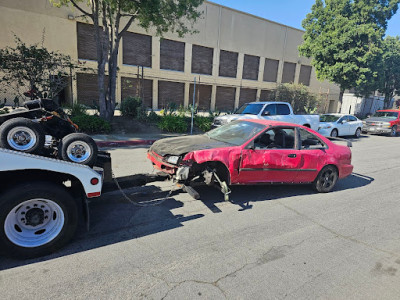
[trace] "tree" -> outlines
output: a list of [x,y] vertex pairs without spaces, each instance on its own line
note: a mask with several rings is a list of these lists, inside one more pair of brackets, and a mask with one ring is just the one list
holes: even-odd
[[385,38],[383,45],[383,53],[382,60],[383,72],[381,76],[379,91],[385,95],[384,103],[387,108],[395,93],[400,94],[400,37],[391,37],[389,36]]
[[338,84],[340,88],[339,105],[341,105],[344,91],[351,88],[358,88],[359,93],[368,94],[376,89],[376,83],[379,72],[382,50],[382,42],[387,26],[387,22],[397,11],[399,0],[316,0],[311,11],[304,20],[302,24],[306,31],[303,37],[304,41],[299,47],[300,54],[312,59],[312,63],[316,70],[317,78],[321,80],[326,80]]
[[[113,117],[116,97],[117,61],[120,42],[124,32],[126,32],[132,24],[139,26],[146,29],[154,28],[158,35],[169,31],[176,32],[181,36],[187,33],[195,32],[193,28],[194,23],[201,14],[197,9],[205,0],[95,0],[48,0],[56,6],[71,5],[77,9],[82,15],[82,17],[88,18],[93,22],[95,29],[95,37],[97,48],[97,66],[99,97],[100,116],[109,120]],[[107,90],[104,89],[106,64],[108,67],[108,85]]]
[[3,89],[13,89],[15,93],[21,96],[28,96],[32,99],[37,97],[42,98],[46,96],[51,99],[55,97],[58,93],[68,85],[72,71],[76,66],[72,61],[70,57],[57,52],[50,51],[42,45],[35,44],[33,45],[27,45],[15,35],[16,48],[8,47],[0,50],[0,69],[1,75],[0,79]]
[[307,113],[311,111],[315,112],[319,105],[319,99],[315,95],[311,93],[308,87],[301,84],[291,84],[287,83],[285,84],[281,84],[277,87],[273,101],[278,101],[289,102],[293,108],[293,112],[298,114],[301,113]]

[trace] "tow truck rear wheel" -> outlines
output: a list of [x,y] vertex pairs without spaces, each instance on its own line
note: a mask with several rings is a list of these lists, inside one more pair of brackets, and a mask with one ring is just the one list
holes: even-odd
[[94,140],[89,136],[85,134],[81,133],[71,133],[63,138],[61,143],[59,147],[59,152],[63,160],[82,164],[90,166],[93,166],[96,162],[98,150],[97,146]]
[[63,186],[47,182],[32,182],[15,186],[0,195],[0,249],[9,255],[19,258],[25,258],[41,256],[51,253],[60,248],[72,238],[76,230],[78,222],[78,214],[77,205],[75,201]]

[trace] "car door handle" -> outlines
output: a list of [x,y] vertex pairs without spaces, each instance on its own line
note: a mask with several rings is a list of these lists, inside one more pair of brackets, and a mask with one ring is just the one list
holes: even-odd
[[294,154],[289,154],[288,157],[290,158],[294,158],[298,155]]

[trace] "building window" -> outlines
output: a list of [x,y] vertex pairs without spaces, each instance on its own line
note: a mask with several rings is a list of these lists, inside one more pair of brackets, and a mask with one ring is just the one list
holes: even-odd
[[303,65],[301,65],[299,79],[299,83],[300,83],[304,85],[309,86],[310,84],[310,80],[312,68],[311,66]]
[[[196,88],[195,103],[199,110],[206,111],[210,111],[212,86],[208,85],[196,84]],[[189,96],[189,103],[192,104],[193,102],[193,97],[194,85],[190,83]]]
[[295,76],[296,64],[295,63],[285,62],[284,63],[282,78],[282,83],[294,83]]
[[169,70],[184,71],[185,45],[185,43],[181,42],[164,39],[161,39],[160,44],[160,68],[163,69]]
[[261,90],[260,99],[260,101],[274,101],[275,99],[275,90]]
[[97,60],[97,48],[95,38],[95,29],[94,25],[77,22],[77,34],[78,58],[81,59],[93,60]]
[[225,112],[229,111],[233,111],[235,102],[236,87],[225,87],[217,86],[216,93],[216,110],[221,111],[225,111]]
[[240,92],[239,103],[239,107],[241,106],[245,103],[252,102],[256,101],[257,89],[243,88],[241,88]]
[[121,77],[121,96],[122,100],[131,97],[139,97],[143,100],[143,105],[148,108],[152,108],[153,85],[153,81],[148,79],[142,79],[126,77]]
[[242,76],[243,79],[256,80],[258,79],[260,57],[256,56],[248,55],[244,55],[243,75]]
[[275,82],[277,81],[277,77],[279,64],[279,60],[270,59],[266,59],[265,62],[263,78],[263,81],[268,82]]
[[213,59],[213,48],[203,47],[204,46],[193,45],[192,50],[192,73],[201,74],[211,75],[212,73]]
[[[98,78],[97,74],[77,73],[76,80],[77,78],[77,95],[78,103],[86,105],[90,107],[94,106],[94,105],[98,106],[99,94],[98,82]],[[108,82],[108,76],[105,76],[105,86],[105,90],[107,90]]]
[[184,83],[165,81],[159,81],[158,84],[158,108],[167,108],[170,103],[174,103],[179,106],[184,104],[184,93],[185,85]]
[[219,76],[236,78],[237,74],[238,54],[239,53],[222,50],[221,49],[220,53]]
[[125,32],[123,35],[123,64],[139,66],[150,67],[152,66],[152,36],[145,35],[129,32]]

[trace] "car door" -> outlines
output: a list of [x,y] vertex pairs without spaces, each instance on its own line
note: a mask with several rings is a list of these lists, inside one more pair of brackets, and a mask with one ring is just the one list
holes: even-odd
[[276,104],[270,104],[266,105],[261,115],[263,119],[270,120],[276,120],[277,108]]
[[305,129],[301,128],[297,128],[297,132],[299,143],[299,157],[301,157],[301,161],[299,165],[299,169],[294,180],[295,183],[302,183],[311,182],[315,179],[319,172],[325,164],[326,157],[326,153],[327,145],[317,136],[313,133]]
[[296,147],[296,136],[294,127],[275,127],[267,130],[260,135],[250,144],[242,150],[241,162],[240,162],[238,182],[242,184],[262,183],[275,182],[290,183],[294,181],[297,176],[297,171],[300,167],[301,161],[300,151]]
[[337,135],[342,136],[349,135],[350,133],[350,125],[348,121],[348,116],[342,116],[337,122],[338,132],[339,134]]

